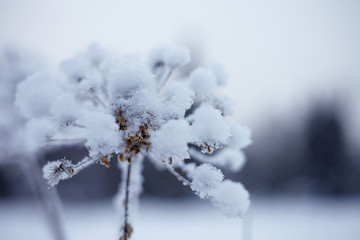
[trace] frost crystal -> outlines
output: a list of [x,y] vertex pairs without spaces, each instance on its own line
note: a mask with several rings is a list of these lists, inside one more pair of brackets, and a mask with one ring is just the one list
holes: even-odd
[[[249,195],[241,184],[223,180],[224,176],[220,170],[212,166],[227,167],[234,171],[239,170],[245,162],[245,157],[241,150],[251,143],[250,130],[224,118],[232,114],[233,102],[224,96],[217,96],[214,91],[217,86],[224,85],[227,77],[220,65],[214,63],[207,68],[198,68],[182,79],[175,79],[183,66],[190,62],[190,54],[186,48],[161,47],[151,53],[146,64],[136,58],[116,56],[108,53],[97,45],[92,45],[84,52],[62,62],[58,70],[51,72],[41,72],[33,74],[18,85],[15,102],[26,120],[24,128],[26,146],[34,152],[41,148],[62,144],[83,144],[88,150],[88,156],[74,164],[69,160],[63,159],[50,162],[44,166],[44,176],[50,186],[56,185],[62,180],[67,179],[91,165],[98,163],[110,168],[112,156],[117,155],[119,169],[123,172],[118,197],[122,211],[121,239],[129,239],[133,231],[131,211],[135,206],[142,189],[141,184],[143,180],[141,174],[142,165],[145,155],[158,169],[166,169],[184,184],[189,186],[199,197],[208,199],[221,208],[226,215],[239,217],[244,214],[249,204]],[[196,159],[204,164],[198,165],[191,159]],[[186,175],[181,176],[178,169]]]

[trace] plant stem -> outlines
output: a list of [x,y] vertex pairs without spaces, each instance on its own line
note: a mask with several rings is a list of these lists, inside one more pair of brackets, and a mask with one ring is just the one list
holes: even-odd
[[169,79],[174,69],[170,67],[167,67],[165,70],[165,71],[162,77],[159,81],[158,86],[158,91],[160,91],[163,87],[165,84]]
[[62,217],[61,212],[61,206],[60,199],[55,189],[48,189],[43,180],[41,176],[41,168],[39,164],[35,159],[24,164],[21,164],[24,172],[26,174],[35,196],[40,205],[44,212],[46,217],[53,236],[53,240],[65,240],[66,238],[64,231],[64,226]]
[[92,165],[98,161],[99,157],[99,155],[98,155],[94,157],[89,157],[87,156],[77,163],[74,167],[74,169],[76,172],[77,173],[86,168]]
[[191,183],[191,182],[182,176],[177,172],[176,171],[172,166],[166,165],[167,168],[169,172],[173,175],[180,181],[184,184],[182,185],[189,185],[190,187]]
[[129,211],[128,207],[129,203],[130,183],[131,167],[131,163],[129,163],[127,169],[126,185],[125,194],[125,204],[124,209],[125,207],[124,216],[124,224],[123,231],[124,229],[123,235],[124,239],[127,240],[128,238],[128,230],[129,232],[128,225],[128,221]]

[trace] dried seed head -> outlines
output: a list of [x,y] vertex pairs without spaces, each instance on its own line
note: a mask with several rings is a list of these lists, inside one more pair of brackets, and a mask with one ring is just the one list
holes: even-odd
[[207,152],[210,154],[213,152],[213,149],[210,147],[211,146],[206,143],[205,144],[205,147]]
[[127,240],[131,238],[133,231],[133,226],[132,228],[131,224],[128,223],[121,229],[124,230],[124,235],[120,237],[120,240]]
[[147,153],[150,149],[151,143],[147,143],[146,147],[146,151]]
[[127,122],[125,117],[121,116],[119,120],[121,125],[125,125],[126,123]]
[[74,168],[72,167],[70,167],[68,171],[69,177],[71,177],[76,174],[76,172]]
[[100,162],[101,164],[106,166],[107,168],[110,167],[110,159],[109,155],[104,155],[106,156],[102,156],[100,160]]
[[120,162],[124,162],[125,161],[124,156],[124,155],[125,154],[121,153],[119,154],[118,155],[118,159]]

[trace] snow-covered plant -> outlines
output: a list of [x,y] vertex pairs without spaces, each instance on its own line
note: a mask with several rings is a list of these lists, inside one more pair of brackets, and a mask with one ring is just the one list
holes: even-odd
[[29,122],[14,105],[15,93],[17,84],[21,82],[30,75],[40,70],[43,66],[42,62],[38,59],[13,47],[6,47],[0,51],[0,146],[0,165],[9,165],[16,169],[20,169],[26,177],[29,183],[33,193],[45,214],[54,239],[59,240],[65,240],[65,234],[64,234],[60,208],[60,201],[55,190],[49,191],[43,180],[42,175],[41,167],[38,161],[44,155],[36,149],[30,147],[31,143],[29,136],[33,135],[29,130]]
[[[87,50],[61,63],[58,70],[36,73],[17,86],[16,104],[29,120],[26,131],[31,132],[29,142],[31,148],[36,149],[53,144],[74,144],[82,143],[88,150],[88,156],[76,163],[66,158],[46,163],[43,169],[44,175],[51,187],[63,180],[70,178],[96,162],[109,168],[114,155],[123,174],[118,196],[122,211],[121,234],[120,239],[129,239],[133,231],[131,213],[142,190],[142,164],[145,156],[159,169],[166,169],[180,180],[184,185],[188,185],[200,198],[208,199],[230,217],[241,217],[246,211],[249,205],[249,195],[241,183],[225,180],[222,171],[214,166],[227,167],[234,171],[240,170],[246,160],[241,150],[251,143],[249,129],[227,119],[232,113],[232,101],[225,97],[216,95],[215,88],[220,85],[225,85],[226,75],[218,63],[196,69],[187,78],[175,80],[176,72],[191,61],[189,51],[184,47],[171,48],[166,46],[153,50],[145,63],[138,58],[126,56],[116,56],[106,52],[97,45],[91,45]],[[192,156],[197,162],[191,161]]]
[[28,148],[25,145],[23,140],[26,122],[19,111],[14,104],[15,93],[17,84],[36,71],[40,70],[40,62],[27,54],[22,53],[18,50],[12,47],[1,49],[0,54],[0,132],[0,162],[5,163],[13,163],[21,161],[22,156],[31,155],[31,152],[27,151]]

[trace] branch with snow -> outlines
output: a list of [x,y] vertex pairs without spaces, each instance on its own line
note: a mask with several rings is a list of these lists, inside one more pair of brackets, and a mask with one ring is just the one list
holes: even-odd
[[[124,210],[123,215],[121,239],[129,239],[133,230],[132,226],[131,207],[141,192],[141,168],[143,157],[149,156],[157,167],[167,169],[178,179],[193,190],[201,198],[208,199],[228,216],[243,216],[249,205],[249,194],[241,184],[224,179],[223,172],[210,164],[222,167],[229,167],[233,170],[239,170],[246,161],[241,149],[251,143],[250,130],[235,123],[227,121],[224,117],[231,115],[233,102],[226,97],[216,95],[214,91],[216,87],[224,85],[226,81],[226,75],[220,65],[213,64],[208,67],[195,69],[187,78],[175,79],[171,72],[178,71],[190,61],[189,51],[184,47],[174,48],[166,47],[155,49],[149,56],[148,65],[136,58],[116,56],[111,55],[96,45],[92,45],[84,52],[62,62],[59,69],[54,72],[41,72],[32,75],[17,86],[16,104],[28,121],[27,128],[30,149],[38,149],[56,143],[62,143],[80,142],[89,150],[88,157],[76,164],[65,158],[50,162],[43,167],[44,175],[50,186],[55,186],[62,180],[70,178],[81,170],[97,162],[110,168],[112,155],[117,155],[119,167],[126,173],[121,185],[119,197]],[[193,162],[187,161],[191,156],[204,163],[198,166]],[[186,173],[186,177],[180,175],[174,168],[180,168]]]

